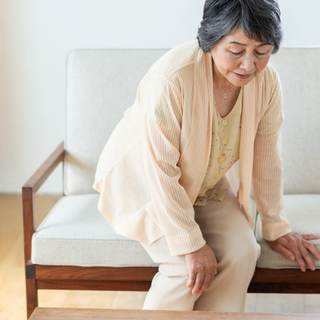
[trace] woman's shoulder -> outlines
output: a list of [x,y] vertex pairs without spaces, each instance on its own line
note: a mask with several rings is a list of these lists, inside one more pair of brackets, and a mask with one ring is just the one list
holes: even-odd
[[185,71],[189,68],[191,73],[194,63],[196,63],[200,48],[197,41],[193,40],[182,44],[172,49],[167,52],[155,62],[149,70],[148,75],[151,76],[161,76],[169,78],[175,75],[176,73]]

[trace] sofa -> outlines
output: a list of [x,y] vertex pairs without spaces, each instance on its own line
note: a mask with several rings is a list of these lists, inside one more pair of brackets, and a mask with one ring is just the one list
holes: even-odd
[[[116,234],[110,225],[97,209],[99,195],[92,188],[96,166],[101,152],[110,135],[126,109],[133,104],[138,84],[151,65],[168,50],[130,49],[77,50],[70,52],[67,59],[65,121],[65,139],[53,152],[22,188],[23,201],[27,300],[28,318],[37,305],[37,291],[43,289],[94,290],[148,290],[153,276],[157,271],[157,267],[139,243]],[[284,177],[285,211],[294,232],[307,233],[320,233],[320,58],[320,48],[283,48],[271,58],[271,63],[277,68],[282,84],[284,96],[284,120],[282,135]],[[293,293],[320,293],[320,261],[315,261],[316,271],[301,272],[296,261],[289,261],[271,249],[262,236],[260,218],[252,196],[250,210],[255,223],[253,230],[262,251],[248,292]],[[64,194],[38,228],[34,229],[35,212],[33,203],[34,195],[61,161],[63,165]],[[320,250],[320,240],[312,240],[315,246]]]

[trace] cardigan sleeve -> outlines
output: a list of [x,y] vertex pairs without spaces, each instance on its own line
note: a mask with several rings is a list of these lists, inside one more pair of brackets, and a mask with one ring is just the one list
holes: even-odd
[[284,209],[283,184],[282,179],[281,139],[281,125],[283,121],[282,110],[282,92],[280,82],[275,71],[273,74],[271,95],[268,101],[267,109],[264,113],[259,123],[254,146],[253,179],[252,179],[254,195],[258,211],[260,215],[262,223],[262,229],[263,235],[266,240],[272,241],[292,231],[291,230],[289,223],[285,216]]
[[180,156],[179,148],[180,144],[182,113],[182,99],[173,83],[164,77],[160,76],[155,76],[148,79],[146,84],[142,87],[140,97],[140,102],[142,109],[142,119],[143,133],[142,144],[144,164],[146,172],[147,181],[155,214],[154,218],[164,233],[172,255],[180,255],[193,252],[203,247],[205,243],[199,226],[195,221],[195,215],[193,205],[186,191],[179,182],[181,174],[181,170],[178,164]]
[[280,129],[277,132],[265,135],[257,135],[255,141],[255,149],[253,169],[253,190],[257,208],[261,218],[263,235],[266,240],[272,241],[292,231],[291,230],[289,223],[285,216],[284,209],[284,203],[282,183],[282,172],[281,149],[281,140]]
[[[267,99],[268,102],[259,122],[257,130],[257,134],[270,134],[278,131],[281,127],[283,121],[282,102],[283,98],[282,97],[282,90],[280,81],[277,73],[275,69],[272,70],[270,66],[270,71],[266,73],[266,84],[265,89],[266,93],[265,94],[270,96]],[[268,87],[271,83],[271,87],[269,90]]]

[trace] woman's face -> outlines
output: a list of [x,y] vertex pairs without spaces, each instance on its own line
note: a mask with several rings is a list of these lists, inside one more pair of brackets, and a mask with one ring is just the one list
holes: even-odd
[[272,50],[272,46],[267,43],[257,42],[256,40],[247,38],[240,28],[234,32],[222,38],[218,44],[211,50],[211,54],[214,61],[214,73],[220,84],[224,77],[232,84],[238,87],[246,85],[255,77],[262,72],[269,62]]

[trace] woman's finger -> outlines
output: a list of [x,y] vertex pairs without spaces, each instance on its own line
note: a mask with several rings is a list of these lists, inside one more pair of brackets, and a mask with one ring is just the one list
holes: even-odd
[[305,262],[302,256],[298,247],[299,246],[293,246],[291,247],[287,247],[287,249],[291,250],[291,251],[294,255],[295,256],[295,260],[296,260],[300,267],[301,271],[305,272],[306,269]]
[[294,253],[295,257],[295,259],[299,265],[300,268],[302,272],[305,272],[306,271],[306,267],[304,259],[303,260],[302,256],[299,251],[298,251]]
[[207,290],[210,286],[211,282],[211,277],[210,273],[206,273],[204,279],[202,286],[200,289],[199,293],[201,294],[202,293]]
[[313,261],[309,253],[309,252],[305,246],[305,244],[303,243],[301,243],[298,248],[299,248],[301,254],[304,259],[311,270],[315,270],[314,262]]
[[272,246],[273,249],[284,256],[285,257],[290,260],[293,261],[295,260],[295,255],[290,250],[286,249],[283,245],[276,244]]
[[187,283],[187,287],[189,288],[193,288],[194,285],[196,280],[196,274],[193,268],[190,272],[189,270],[189,275]]
[[303,243],[306,248],[310,251],[317,260],[320,260],[320,254],[313,244],[308,241],[304,240]]
[[303,239],[308,240],[319,239],[320,237],[320,235],[312,234],[304,234],[302,235]]
[[200,272],[201,273],[197,273],[196,278],[196,280],[192,290],[192,295],[193,293],[195,295],[200,294],[200,290],[204,282],[204,273]]

